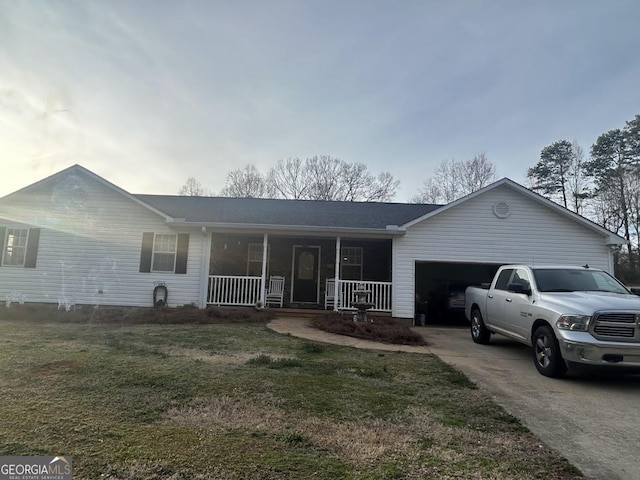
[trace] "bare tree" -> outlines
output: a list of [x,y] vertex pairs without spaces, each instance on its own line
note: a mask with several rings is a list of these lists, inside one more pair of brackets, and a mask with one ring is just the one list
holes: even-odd
[[496,167],[489,161],[484,153],[480,153],[472,159],[462,162],[460,166],[461,175],[460,180],[462,194],[466,195],[485,187],[496,180]]
[[309,189],[306,198],[317,200],[344,200],[344,184],[342,176],[345,173],[344,162],[336,158],[328,156],[315,156],[305,160],[305,169],[309,178]]
[[267,181],[279,197],[292,199],[303,199],[309,189],[309,179],[306,173],[304,162],[298,158],[290,158],[278,161],[275,167],[271,168],[267,176]]
[[178,194],[182,196],[211,196],[212,192],[208,189],[204,187],[193,177],[188,177],[184,185],[178,190]]
[[369,184],[368,191],[364,199],[368,201],[390,202],[394,199],[396,191],[400,184],[398,180],[394,179],[390,173],[386,172],[383,172],[378,175],[376,179]]
[[245,167],[229,172],[226,180],[225,187],[221,190],[221,195],[229,197],[252,198],[275,198],[275,193],[270,186],[262,174],[258,171],[256,167],[252,165],[246,165]]
[[469,160],[463,161],[450,160],[442,162],[435,170],[433,177],[427,179],[417,194],[411,200],[416,203],[448,203],[482,188],[495,180],[496,172],[495,166],[487,160],[486,155],[482,153]]
[[583,148],[575,140],[572,144],[572,153],[570,162],[568,168],[568,190],[573,201],[572,210],[580,215],[584,207],[585,200],[589,199],[590,193],[590,182],[585,170],[585,157]]
[[393,199],[399,184],[390,173],[384,172],[376,176],[369,172],[367,166],[361,163],[352,163],[330,156],[313,156],[303,161],[297,158],[281,160],[269,171],[268,182],[273,190],[279,196],[283,198],[349,201],[389,201]]
[[341,200],[354,201],[362,199],[368,200],[369,192],[371,185],[375,182],[375,178],[367,169],[366,165],[359,163],[352,163],[350,164],[343,162],[341,176],[341,181],[343,188],[341,195]]
[[442,203],[442,197],[441,190],[439,185],[434,177],[431,177],[423,182],[423,185],[418,194],[411,198],[411,203],[420,203],[433,204]]

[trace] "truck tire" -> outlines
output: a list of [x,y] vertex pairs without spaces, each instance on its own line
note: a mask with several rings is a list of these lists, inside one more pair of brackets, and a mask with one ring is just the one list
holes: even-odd
[[532,338],[533,354],[534,363],[539,373],[545,376],[555,378],[562,377],[566,372],[567,366],[561,355],[559,345],[556,337],[552,329],[547,324],[539,327],[535,330]]
[[472,339],[475,343],[482,344],[489,344],[491,335],[491,333],[484,324],[480,310],[478,308],[474,308],[471,313],[471,335]]

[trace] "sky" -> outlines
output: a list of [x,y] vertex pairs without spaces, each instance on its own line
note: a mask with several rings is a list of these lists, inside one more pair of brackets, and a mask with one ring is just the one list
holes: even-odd
[[70,1],[0,0],[0,197],[77,163],[132,193],[175,194],[190,176],[215,193],[223,188],[228,172],[252,164],[264,173],[280,159],[329,155],[352,163],[364,163],[373,174],[388,172],[401,182],[395,201],[409,201],[443,161],[470,159],[482,152],[496,167],[498,175],[526,185],[526,171],[538,161],[541,149],[560,139],[578,142],[587,151],[601,133],[617,128],[640,113],[640,2],[636,0],[186,0],[94,0]]

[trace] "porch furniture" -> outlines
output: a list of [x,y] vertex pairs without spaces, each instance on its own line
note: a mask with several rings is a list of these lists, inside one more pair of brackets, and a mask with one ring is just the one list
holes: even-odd
[[285,280],[285,276],[271,276],[269,280],[269,285],[265,297],[265,306],[268,307],[272,303],[278,304],[282,309],[283,305],[284,286]]
[[335,306],[336,296],[335,279],[326,279],[325,296],[325,309],[334,308]]

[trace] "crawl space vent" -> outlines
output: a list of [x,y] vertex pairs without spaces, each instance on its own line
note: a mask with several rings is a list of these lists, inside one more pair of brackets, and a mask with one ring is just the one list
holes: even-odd
[[493,205],[493,212],[495,216],[502,219],[507,218],[510,214],[510,205],[504,202],[499,202]]

